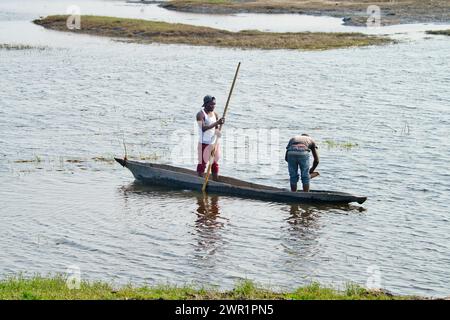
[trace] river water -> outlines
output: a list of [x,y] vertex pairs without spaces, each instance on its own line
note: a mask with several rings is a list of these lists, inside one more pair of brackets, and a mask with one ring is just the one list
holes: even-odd
[[[409,35],[395,45],[314,52],[223,49],[174,45],[144,45],[124,43],[96,37],[55,32],[33,25],[29,20],[51,13],[64,13],[70,1],[9,1],[0,1],[0,44],[31,45],[20,50],[0,49],[0,202],[0,276],[22,273],[56,274],[79,268],[83,279],[101,279],[119,284],[194,283],[230,288],[240,279],[250,279],[270,288],[289,289],[314,281],[342,288],[348,282],[389,289],[392,293],[449,296],[449,281],[450,123],[450,43],[447,37],[423,35],[424,26],[404,27]],[[363,206],[336,206],[292,205],[220,196],[204,197],[196,193],[145,187],[133,182],[132,174],[112,161],[113,156],[123,156],[125,143],[129,157],[194,168],[196,140],[194,117],[205,94],[215,94],[221,113],[238,60],[243,63],[224,128],[222,174],[285,188],[289,184],[283,149],[291,135],[307,132],[319,143],[321,177],[313,180],[314,189],[346,191],[369,196]],[[136,17],[142,8],[118,2],[79,2],[82,12]],[[165,12],[173,19],[185,22],[188,14]],[[143,8],[150,18],[156,6]],[[313,22],[300,28],[318,29]],[[202,15],[191,16],[200,25]],[[205,16],[203,24],[208,25],[212,18]]]

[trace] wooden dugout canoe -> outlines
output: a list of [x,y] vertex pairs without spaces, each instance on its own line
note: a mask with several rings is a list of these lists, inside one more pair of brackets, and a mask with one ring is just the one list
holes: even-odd
[[[211,193],[280,202],[299,203],[317,203],[346,204],[354,202],[361,204],[365,202],[367,198],[362,196],[356,196],[349,193],[330,191],[322,191],[313,190],[309,192],[291,192],[290,190],[257,184],[252,183],[229,177],[220,176],[220,181],[209,180],[207,187],[207,192]],[[163,186],[179,189],[185,189],[201,191],[204,180],[204,178],[198,176],[196,171],[167,165],[142,162],[115,158],[116,161],[131,171],[136,180],[140,181],[145,184]]]

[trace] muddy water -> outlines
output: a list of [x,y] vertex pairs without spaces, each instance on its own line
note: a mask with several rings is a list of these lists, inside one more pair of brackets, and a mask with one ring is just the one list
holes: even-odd
[[[444,37],[419,38],[390,46],[317,52],[239,50],[167,45],[141,45],[121,43],[102,38],[65,34],[46,30],[27,22],[41,14],[60,10],[60,2],[47,1],[42,11],[33,7],[28,11],[14,1],[2,1],[0,8],[0,43],[19,43],[35,46],[24,50],[0,50],[0,200],[0,274],[65,272],[69,266],[79,266],[83,278],[111,280],[117,283],[208,283],[229,289],[238,279],[247,278],[271,287],[290,289],[313,280],[337,286],[350,282],[383,287],[396,293],[449,296],[448,271],[450,177],[449,105],[450,101],[450,42]],[[195,134],[193,118],[205,93],[215,94],[222,110],[237,61],[242,61],[241,73],[233,96],[224,133],[222,173],[255,182],[284,187],[288,184],[287,169],[283,159],[283,148],[293,134],[308,132],[319,142],[321,177],[313,181],[314,188],[347,191],[369,196],[364,206],[328,207],[271,203],[227,197],[203,197],[195,193],[144,187],[134,182],[130,173],[111,161],[112,157],[122,155],[125,140],[129,156],[191,168],[195,165]],[[91,6],[107,6],[114,15],[120,3],[92,2]],[[252,152],[259,153],[256,161],[248,155]]]

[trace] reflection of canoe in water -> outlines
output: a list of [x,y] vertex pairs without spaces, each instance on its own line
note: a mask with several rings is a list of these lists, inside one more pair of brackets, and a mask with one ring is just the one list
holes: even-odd
[[[331,191],[292,192],[286,189],[267,186],[251,183],[228,177],[220,176],[220,182],[210,180],[207,187],[207,191],[211,193],[229,195],[266,200],[282,202],[305,203],[346,203],[357,202],[361,204],[368,198],[357,196],[347,193]],[[140,162],[115,158],[121,165],[126,167],[131,171],[135,178],[145,184],[165,186],[180,189],[185,189],[201,191],[201,189],[205,178],[198,177],[196,171],[166,165]]]

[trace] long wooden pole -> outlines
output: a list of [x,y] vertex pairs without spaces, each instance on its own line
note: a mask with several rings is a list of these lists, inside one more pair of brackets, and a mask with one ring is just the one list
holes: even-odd
[[[219,137],[217,136],[210,155],[209,162],[206,174],[204,183],[202,187],[202,191],[205,192],[206,188],[209,178],[211,172],[212,164],[214,160],[215,153],[217,144],[218,144]],[[239,62],[235,73],[231,88],[228,97],[224,110],[222,118],[224,118],[228,109],[229,104],[230,100],[235,84],[239,70],[241,63],[242,62]],[[222,128],[222,125],[219,126],[219,132]]]

